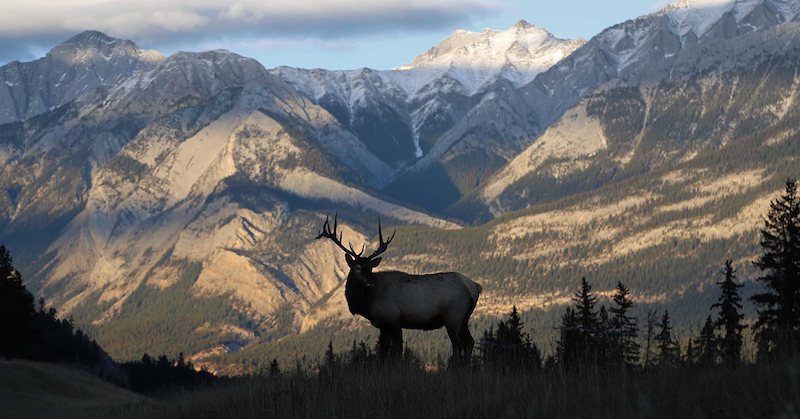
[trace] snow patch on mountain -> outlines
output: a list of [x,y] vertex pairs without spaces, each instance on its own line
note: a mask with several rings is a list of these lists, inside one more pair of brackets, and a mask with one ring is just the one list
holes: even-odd
[[[539,74],[552,66],[586,42],[582,39],[562,39],[543,29],[532,25],[523,20],[504,31],[486,29],[480,33],[458,30],[425,53],[415,57],[411,65],[404,65],[398,68],[398,73],[387,72],[387,76],[396,76],[402,74],[418,84],[425,85],[447,73],[461,83],[471,96],[497,77],[502,77],[510,81],[516,86],[527,84]],[[418,91],[409,89],[410,93]]]
[[668,5],[655,14],[664,15],[669,18],[671,28],[682,37],[686,36],[689,32],[693,32],[698,38],[702,36],[727,13],[731,13],[738,24],[760,5],[768,5],[775,9],[784,23],[795,19],[800,11],[800,3],[795,0],[782,1],[777,0],[681,0]]
[[480,33],[458,30],[442,41],[439,45],[416,57],[411,65],[405,64],[393,70],[379,71],[368,69],[333,71],[318,69],[309,70],[281,67],[271,70],[309,97],[318,100],[327,94],[342,95],[346,96],[351,107],[355,107],[371,87],[363,82],[365,78],[384,89],[384,93],[390,96],[402,95],[409,102],[419,97],[432,82],[447,76],[457,82],[463,93],[470,96],[478,92],[499,77],[509,80],[517,87],[526,84],[585,43],[584,39],[560,39],[547,31],[522,21],[504,31],[487,29]]

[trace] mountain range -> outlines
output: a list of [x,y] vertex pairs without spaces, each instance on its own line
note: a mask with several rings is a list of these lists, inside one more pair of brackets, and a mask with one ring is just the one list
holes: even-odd
[[271,353],[307,353],[311,344],[368,336],[369,326],[347,313],[342,284],[348,270],[334,244],[313,240],[327,213],[340,212],[346,243],[373,243],[377,218],[399,229],[383,265],[413,273],[456,269],[484,285],[476,328],[516,304],[541,326],[553,321],[582,275],[590,278],[602,295],[622,280],[641,304],[681,309],[686,330],[714,299],[714,283],[725,259],[733,259],[749,291],[754,287],[751,261],[759,250],[757,228],[785,178],[798,174],[798,64],[800,57],[800,0],[681,0],[651,14],[612,26],[589,40],[559,38],[522,20],[506,31],[456,32],[409,63],[392,70],[266,69],[256,61],[227,51],[180,52],[167,57],[95,31],[82,32],[33,62],[0,66],[0,240],[9,246],[30,288],[90,330],[115,358],[135,359],[143,352],[183,352],[222,371],[235,372]]

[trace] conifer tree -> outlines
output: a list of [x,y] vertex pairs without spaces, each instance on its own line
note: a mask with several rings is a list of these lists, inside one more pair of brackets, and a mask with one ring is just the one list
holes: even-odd
[[596,358],[598,365],[608,365],[614,357],[614,337],[611,333],[611,322],[609,314],[604,305],[601,306],[598,312],[598,325],[597,332],[593,335],[596,342]]
[[644,357],[644,367],[647,368],[651,366],[653,361],[653,352],[652,347],[653,343],[653,339],[655,331],[655,327],[657,324],[657,312],[653,310],[649,310],[646,314],[646,341]]
[[753,263],[765,274],[757,279],[765,284],[767,291],[751,297],[754,302],[761,307],[758,311],[759,318],[756,324],[758,340],[762,340],[767,343],[758,347],[771,351],[767,357],[759,354],[760,358],[780,359],[797,355],[800,351],[800,198],[797,193],[797,184],[793,178],[786,181],[785,193],[772,202],[765,223],[765,228],[761,230],[761,245],[765,252]]
[[715,325],[710,316],[708,316],[705,324],[701,330],[699,338],[698,337],[699,364],[704,367],[716,366],[718,353],[718,340],[715,334]]
[[280,375],[281,373],[277,358],[275,358],[270,364],[270,366],[269,373],[271,377],[275,377]]
[[698,349],[694,345],[694,339],[689,338],[688,342],[684,362],[688,367],[692,367],[697,363],[698,357]]
[[329,344],[327,349],[324,355],[323,362],[323,364],[327,367],[331,367],[335,364],[336,360],[336,358],[332,345],[332,341],[329,341]]
[[598,330],[599,322],[598,314],[594,309],[597,302],[597,297],[591,293],[591,287],[588,283],[585,278],[582,278],[581,288],[573,295],[573,300],[576,304],[576,308],[575,312],[577,317],[578,325],[584,333]]
[[567,368],[573,367],[578,361],[578,354],[580,342],[580,335],[577,316],[572,307],[567,307],[562,318],[562,323],[560,328],[560,337],[557,349],[558,357],[558,361],[561,366]]
[[598,312],[599,323],[598,324],[598,329],[602,332],[606,332],[611,329],[611,323],[610,316],[607,309],[606,309],[605,305],[601,305],[600,309]]
[[714,324],[715,327],[723,329],[724,335],[719,338],[719,353],[725,365],[729,367],[735,367],[740,363],[741,357],[741,350],[743,342],[742,331],[745,326],[741,323],[744,317],[740,310],[742,310],[741,299],[738,293],[738,289],[744,286],[735,282],[736,274],[736,270],[732,268],[732,260],[727,260],[725,264],[724,275],[724,279],[718,283],[721,289],[721,294],[717,303],[713,304],[711,309],[719,307],[720,311]]
[[659,333],[655,337],[658,351],[657,358],[657,364],[662,367],[672,367],[676,365],[679,359],[679,349],[676,341],[672,335],[672,327],[670,323],[668,310],[666,310],[660,321],[657,325],[660,329]]
[[601,360],[600,335],[601,334],[599,313],[594,308],[597,302],[597,298],[591,291],[591,287],[586,280],[582,278],[581,287],[574,295],[572,299],[575,303],[575,309],[568,308],[562,318],[561,339],[559,346],[560,361],[563,360],[562,365],[569,367],[588,366]]
[[628,314],[634,304],[629,296],[630,292],[621,282],[618,282],[613,300],[615,305],[608,310],[612,313],[611,324],[611,328],[614,332],[616,357],[617,360],[628,365],[633,365],[638,362],[640,346],[636,340],[637,336],[637,319]]
[[34,323],[36,315],[33,296],[27,290],[22,283],[22,275],[12,266],[12,258],[4,245],[0,245],[0,350],[7,359],[11,360],[13,356],[21,354],[26,343],[35,339]]
[[481,343],[484,362],[492,367],[511,368],[539,368],[541,364],[541,354],[538,348],[531,340],[528,334],[523,331],[523,323],[515,305],[505,319],[500,321],[496,333],[492,327],[484,333],[484,337]]

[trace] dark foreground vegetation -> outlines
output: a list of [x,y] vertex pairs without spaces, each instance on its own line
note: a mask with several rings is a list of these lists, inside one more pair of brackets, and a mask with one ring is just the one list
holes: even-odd
[[796,418],[800,397],[798,363],[783,366],[749,365],[736,369],[716,369],[702,372],[678,369],[649,374],[590,370],[572,374],[550,371],[532,374],[521,371],[472,370],[429,372],[407,367],[386,367],[379,371],[367,369],[351,369],[332,376],[289,373],[278,377],[267,376],[244,380],[233,385],[192,392],[172,398],[95,412],[94,417],[145,418],[286,418],[472,418],[477,417],[518,418],[522,417],[557,418]]
[[[515,307],[496,325],[484,331],[475,356],[465,364],[440,360],[436,365],[425,364],[409,349],[402,356],[376,355],[387,352],[355,340],[350,349],[337,353],[330,343],[321,361],[309,364],[300,361],[282,369],[277,360],[265,364],[257,375],[224,380],[195,369],[179,355],[178,360],[144,355],[141,361],[113,364],[123,379],[116,383],[156,397],[139,402],[63,413],[67,416],[137,418],[161,417],[218,418],[314,418],[325,417],[360,418],[455,417],[644,418],[797,418],[800,411],[800,198],[795,180],[787,180],[785,193],[773,202],[761,233],[763,254],[753,263],[761,272],[762,291],[744,301],[739,294],[740,285],[730,260],[720,264],[719,299],[710,307],[703,327],[683,342],[675,337],[669,311],[648,311],[643,320],[631,316],[635,304],[626,285],[619,283],[608,307],[601,305],[588,280],[583,279],[562,317],[555,351],[546,357],[532,341]],[[2,341],[6,358],[17,356],[54,360],[91,363],[109,357],[68,321],[55,319],[55,310],[36,309],[5,249],[0,246],[0,295],[3,299],[0,335],[13,338]],[[753,303],[759,318],[749,326],[744,320],[743,305]],[[745,339],[755,339],[756,357],[743,357]]]
[[33,361],[40,361],[74,365],[106,381],[140,393],[153,394],[179,389],[185,390],[208,384],[216,377],[204,370],[197,370],[179,354],[178,359],[170,359],[165,354],[154,358],[145,353],[140,361],[117,363],[92,339],[80,329],[75,328],[72,318],[59,319],[57,309],[47,308],[44,299],[39,299],[38,304],[34,305],[34,297],[23,285],[21,275],[13,266],[11,257],[5,246],[0,245],[0,354],[7,362],[17,358]]

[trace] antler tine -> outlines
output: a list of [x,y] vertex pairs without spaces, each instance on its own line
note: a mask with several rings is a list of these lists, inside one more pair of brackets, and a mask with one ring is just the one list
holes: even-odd
[[316,238],[317,239],[323,238],[327,238],[331,240],[340,248],[348,254],[355,257],[360,256],[360,254],[356,254],[351,245],[349,251],[342,243],[342,232],[338,232],[338,236],[337,238],[338,218],[338,211],[335,215],[334,220],[333,229],[331,230],[329,219],[329,215],[326,216],[326,220],[323,225],[322,230]]
[[352,246],[352,242],[350,245],[350,249],[352,252],[352,254],[360,257],[363,253],[365,249],[365,245],[362,245],[362,250],[358,253],[356,255],[355,251]]
[[396,234],[396,228],[388,240],[384,241],[382,234],[382,228],[380,218],[379,221],[379,244],[380,242],[378,249],[373,252],[374,253],[367,258],[371,259],[379,255],[387,250],[388,246],[392,241]]

